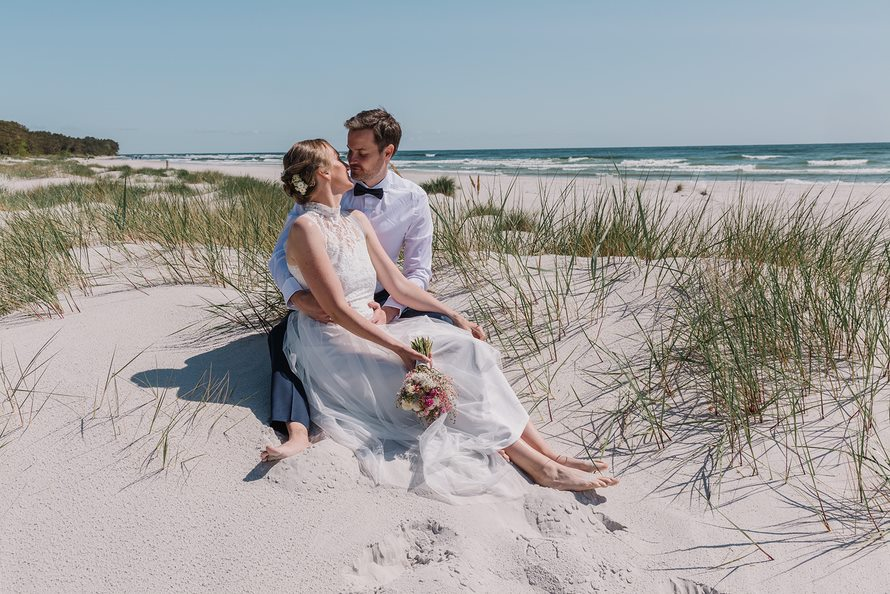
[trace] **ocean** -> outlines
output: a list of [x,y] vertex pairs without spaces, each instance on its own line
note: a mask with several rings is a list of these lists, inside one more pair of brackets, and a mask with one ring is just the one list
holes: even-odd
[[[552,176],[594,176],[619,174],[635,178],[679,179],[740,179],[805,183],[830,181],[883,183],[890,180],[890,143],[857,143],[850,144],[729,145],[723,146],[531,149],[417,150],[400,150],[393,162],[398,169],[459,174],[539,175]],[[141,154],[123,155],[132,158],[157,159],[181,162],[281,163],[283,153],[233,153]]]

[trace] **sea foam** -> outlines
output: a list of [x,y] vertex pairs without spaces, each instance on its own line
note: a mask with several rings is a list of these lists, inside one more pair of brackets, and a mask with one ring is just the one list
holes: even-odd
[[702,173],[709,172],[757,172],[756,165],[681,165],[678,169],[688,172],[698,172]]
[[868,159],[837,159],[835,160],[808,160],[807,163],[811,166],[856,166],[868,164]]
[[630,167],[677,167],[685,163],[687,159],[677,158],[671,159],[648,159],[628,160],[624,160],[619,163],[619,166]]

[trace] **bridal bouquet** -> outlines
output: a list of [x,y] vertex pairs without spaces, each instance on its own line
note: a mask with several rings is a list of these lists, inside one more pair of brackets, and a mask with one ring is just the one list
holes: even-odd
[[[397,396],[397,406],[405,410],[412,411],[429,425],[443,414],[453,413],[457,398],[457,394],[450,377],[426,364],[418,363],[415,368],[407,373],[402,386]],[[411,348],[429,357],[432,353],[432,341],[427,337],[417,337],[411,343]]]

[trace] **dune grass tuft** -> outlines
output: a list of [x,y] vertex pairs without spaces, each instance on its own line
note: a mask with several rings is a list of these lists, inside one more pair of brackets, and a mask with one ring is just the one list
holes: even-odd
[[456,187],[454,179],[448,176],[438,176],[420,184],[421,188],[428,194],[442,194],[448,196],[454,196]]

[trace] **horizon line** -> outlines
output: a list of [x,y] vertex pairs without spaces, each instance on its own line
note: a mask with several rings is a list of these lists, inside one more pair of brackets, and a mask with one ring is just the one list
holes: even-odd
[[[890,141],[859,141],[855,142],[818,142],[784,143],[742,144],[702,144],[680,145],[633,145],[615,146],[531,147],[467,148],[419,148],[401,149],[395,153],[402,152],[447,151],[457,152],[478,151],[516,150],[599,150],[622,149],[667,149],[700,148],[743,147],[778,147],[801,146],[829,146],[862,145],[868,144],[877,145],[885,144],[890,145]],[[164,151],[142,151],[120,152],[119,156],[129,156],[141,154],[153,155],[162,154],[176,155],[191,154],[201,155],[224,154],[283,154],[288,151],[275,150],[263,151],[227,150],[209,151],[198,151],[193,150],[180,152]]]

